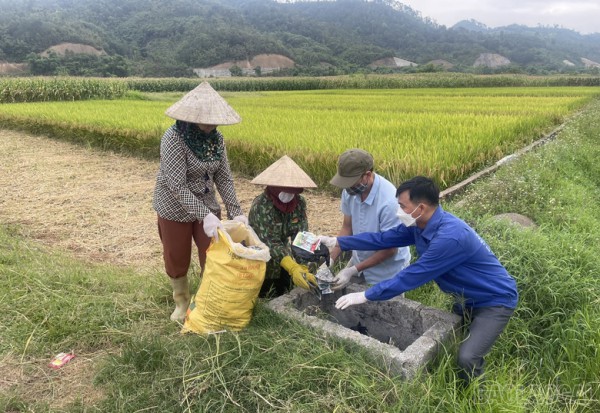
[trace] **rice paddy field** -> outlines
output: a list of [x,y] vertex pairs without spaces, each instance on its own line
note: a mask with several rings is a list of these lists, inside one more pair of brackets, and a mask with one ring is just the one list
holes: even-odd
[[[480,88],[356,89],[248,92],[220,92],[244,119],[241,124],[220,128],[226,139],[232,169],[252,177],[284,154],[291,156],[324,189],[334,172],[337,156],[348,148],[359,147],[371,152],[376,160],[376,170],[394,183],[418,174],[435,177],[442,188],[448,187],[486,165],[493,163],[547,133],[600,93],[598,87],[518,87],[514,88]],[[181,97],[183,93],[147,93],[135,92],[114,100],[92,100],[1,104],[0,109],[0,127],[19,129],[49,135],[152,158],[158,157],[160,136],[174,121],[164,115],[164,110]]]

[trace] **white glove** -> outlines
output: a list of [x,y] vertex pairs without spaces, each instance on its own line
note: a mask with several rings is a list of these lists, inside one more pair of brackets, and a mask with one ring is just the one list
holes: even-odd
[[323,244],[330,250],[332,250],[337,244],[337,237],[332,237],[320,235],[318,236],[322,244]]
[[334,265],[336,260],[330,256],[328,265],[326,265],[330,268],[333,268]]
[[217,216],[211,213],[210,213],[204,217],[203,222],[203,227],[204,231],[208,237],[213,237],[217,243],[218,241],[218,234],[217,229],[223,229],[223,225]]
[[241,222],[242,223],[247,226],[248,226],[248,218],[244,215],[238,215],[233,218],[233,221]]
[[344,310],[350,306],[355,305],[366,303],[368,300],[365,295],[365,292],[360,292],[354,293],[347,294],[341,297],[335,302],[335,308]]
[[334,291],[344,288],[350,281],[353,276],[357,276],[359,273],[355,265],[350,267],[347,267],[341,270],[333,280],[333,282],[336,285],[331,289]]

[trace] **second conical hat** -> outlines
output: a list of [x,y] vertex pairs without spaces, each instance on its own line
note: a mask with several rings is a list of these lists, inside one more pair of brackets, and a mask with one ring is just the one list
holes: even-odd
[[229,125],[241,122],[241,118],[237,112],[214,90],[208,82],[202,82],[201,84],[181,98],[181,99],[167,109],[165,114],[174,119],[197,124],[214,125]]
[[286,155],[284,155],[252,180],[251,183],[255,184],[273,186],[297,188],[315,188],[317,186],[312,180],[291,158]]

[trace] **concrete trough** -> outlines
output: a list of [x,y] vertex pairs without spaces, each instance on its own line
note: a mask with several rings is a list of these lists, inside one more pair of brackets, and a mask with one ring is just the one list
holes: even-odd
[[267,303],[268,307],[278,313],[321,331],[325,334],[353,342],[365,348],[384,363],[391,371],[405,379],[410,379],[436,355],[443,345],[450,343],[460,325],[460,317],[449,312],[425,306],[420,303],[401,297],[396,297],[388,301],[370,302],[340,310],[334,308],[335,301],[343,294],[365,290],[365,286],[351,284],[343,291],[323,296],[321,300],[311,292],[297,287],[287,294],[276,298]]

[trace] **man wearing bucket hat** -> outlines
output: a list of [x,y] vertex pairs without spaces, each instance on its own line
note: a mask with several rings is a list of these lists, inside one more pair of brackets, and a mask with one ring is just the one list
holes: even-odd
[[[337,173],[329,182],[333,185],[343,189],[341,200],[341,210],[344,216],[338,236],[356,235],[365,232],[382,232],[400,225],[397,215],[398,207],[396,196],[396,188],[387,180],[374,172],[374,162],[371,154],[361,149],[355,148],[348,150],[341,154],[338,160]],[[351,280],[363,281],[356,278],[362,275],[367,284],[376,284],[384,280],[391,278],[410,263],[410,253],[407,247],[391,248],[379,251],[352,251],[352,256],[346,267],[339,272],[333,281],[337,284],[333,289],[338,290],[346,286]],[[341,253],[340,247],[332,248],[331,255],[332,260],[337,259]]]
[[304,188],[315,188],[316,184],[312,180],[289,156],[283,156],[253,179],[251,183],[266,186],[264,191],[254,199],[248,216],[250,225],[259,237],[270,249],[271,259],[267,264],[265,279],[260,292],[261,298],[273,293],[278,296],[284,294],[290,286],[290,277],[294,285],[309,289],[309,283],[316,287],[317,283],[314,275],[310,273],[307,267],[298,263],[292,258],[291,243],[297,233],[308,230],[308,223],[306,211],[306,201],[301,194]]
[[197,246],[200,265],[204,268],[210,237],[216,236],[220,225],[221,208],[216,198],[215,187],[223,201],[229,218],[247,223],[237,199],[223,137],[217,129],[217,125],[229,125],[239,123],[242,119],[207,82],[203,82],[166,110],[165,114],[177,121],[162,136],[160,148],[160,165],[153,198],[153,206],[158,215],[158,229],[163,248],[163,254],[166,272],[171,281],[176,309],[171,315],[172,320],[182,321],[185,317],[190,299],[189,285],[187,274],[190,265],[192,239]]

